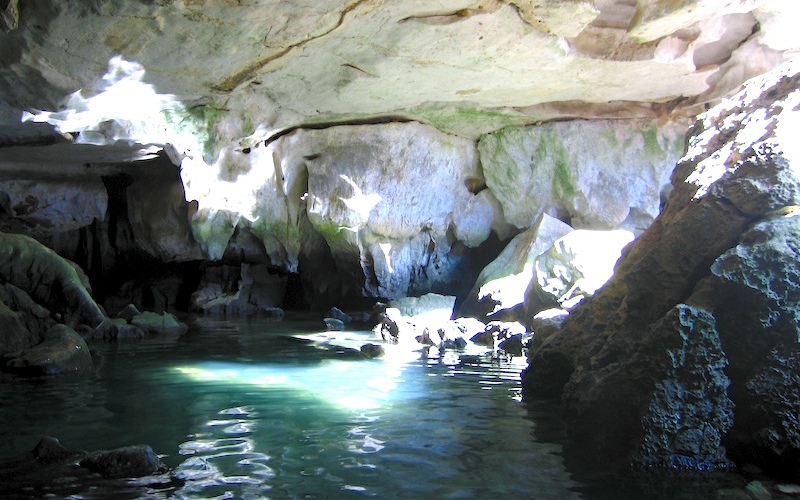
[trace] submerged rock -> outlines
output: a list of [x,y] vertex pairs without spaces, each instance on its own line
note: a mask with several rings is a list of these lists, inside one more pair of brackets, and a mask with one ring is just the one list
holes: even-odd
[[[136,478],[166,472],[166,468],[151,448],[145,445],[124,447],[108,451],[91,452],[72,450],[65,447],[55,437],[43,437],[32,451],[23,454],[0,464],[0,494],[5,498],[45,498],[50,497],[71,498],[76,494],[93,490],[104,491],[114,479]],[[144,482],[137,494],[143,497],[149,495],[146,486],[153,483]],[[180,482],[167,477],[168,484],[159,484],[160,488],[177,486]],[[132,495],[136,489],[118,481],[117,486],[128,486],[120,490]],[[165,478],[154,478],[154,482],[163,481]]]
[[91,453],[79,462],[81,466],[98,473],[107,478],[139,477],[153,474],[164,467],[160,460],[151,447],[143,445],[129,446],[108,451],[100,451]]

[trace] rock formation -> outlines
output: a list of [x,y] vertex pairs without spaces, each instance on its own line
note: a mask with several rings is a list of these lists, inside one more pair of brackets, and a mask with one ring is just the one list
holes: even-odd
[[[615,279],[567,318],[533,320],[551,335],[536,335],[526,382],[528,396],[560,396],[578,437],[644,466],[723,467],[742,456],[770,467],[797,463],[797,373],[794,204],[798,206],[795,141],[785,140],[795,107],[796,76],[748,87],[735,103],[713,109],[694,130],[685,159],[684,133],[695,116],[748,81],[794,58],[800,47],[796,2],[785,0],[602,0],[280,1],[0,0],[0,328],[0,354],[29,367],[20,351],[66,344],[83,348],[76,336],[99,339],[137,338],[149,330],[181,330],[170,310],[281,316],[280,306],[339,306],[434,293],[450,296],[460,314],[488,319],[525,319],[554,302],[569,306],[574,279],[563,280],[552,301],[527,284],[552,281],[561,262],[546,251],[569,230],[627,230],[639,236],[617,265]],[[475,331],[488,346],[506,338],[518,352],[523,333],[499,327]],[[431,327],[426,340],[443,345],[464,338]],[[118,311],[132,303],[122,317],[110,318],[103,310]]]
[[798,381],[798,336],[797,307],[800,182],[796,167],[799,157],[793,130],[799,125],[796,110],[800,100],[800,76],[796,65],[790,65],[748,83],[743,91],[702,115],[692,132],[688,151],[671,176],[674,190],[665,211],[631,247],[617,265],[614,277],[603,289],[572,313],[560,329],[531,354],[524,380],[527,397],[560,397],[576,437],[606,456],[640,465],[700,469],[726,467],[734,460],[745,460],[784,474],[796,473],[800,451],[800,402],[792,385]]

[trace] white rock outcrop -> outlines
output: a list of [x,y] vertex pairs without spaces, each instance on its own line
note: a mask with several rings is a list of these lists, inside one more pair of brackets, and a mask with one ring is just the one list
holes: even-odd
[[659,188],[668,182],[671,171],[683,152],[683,132],[677,128],[659,127],[654,122],[632,121],[572,121],[532,127],[510,127],[482,136],[478,146],[487,184],[502,205],[506,220],[519,228],[531,227],[543,212],[569,222],[577,229],[612,229],[622,227],[641,232],[659,214]]

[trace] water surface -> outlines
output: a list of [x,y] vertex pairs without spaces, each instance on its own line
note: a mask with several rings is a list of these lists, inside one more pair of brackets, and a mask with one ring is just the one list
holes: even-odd
[[564,469],[559,446],[536,441],[536,426],[521,401],[519,375],[524,359],[497,359],[489,353],[411,352],[401,349],[390,350],[386,359],[364,360],[351,349],[376,339],[367,330],[333,334],[322,331],[318,321],[233,320],[194,318],[189,333],[175,337],[152,337],[136,343],[94,345],[101,365],[91,376],[31,380],[2,384],[0,415],[0,460],[31,450],[42,435],[57,436],[68,449],[109,449],[132,444],[150,444],[179,480],[165,485],[151,479],[139,480],[136,487],[72,485],[76,498],[131,497],[178,498],[579,498],[578,486]]

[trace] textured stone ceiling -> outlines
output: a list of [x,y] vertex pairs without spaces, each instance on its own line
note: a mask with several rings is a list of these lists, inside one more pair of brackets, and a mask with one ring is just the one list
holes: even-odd
[[[794,24],[799,10],[792,0],[591,0],[477,0],[17,0],[1,0],[0,47],[0,115],[6,131],[17,123],[20,109],[58,109],[64,97],[78,89],[91,87],[107,70],[109,60],[116,55],[144,66],[147,80],[161,93],[174,94],[187,105],[199,104],[240,115],[242,120],[277,130],[306,123],[397,117],[424,121],[446,131],[473,137],[506,125],[572,117],[651,117],[727,93],[747,78],[771,68],[795,54],[800,43]],[[219,130],[218,135],[241,136],[244,130]]]

